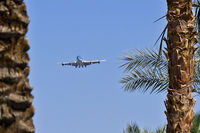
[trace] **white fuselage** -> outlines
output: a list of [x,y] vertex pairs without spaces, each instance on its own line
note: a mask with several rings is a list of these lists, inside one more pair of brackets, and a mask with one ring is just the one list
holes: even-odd
[[79,67],[80,66],[84,66],[83,60],[78,58],[77,57],[77,61],[76,61]]

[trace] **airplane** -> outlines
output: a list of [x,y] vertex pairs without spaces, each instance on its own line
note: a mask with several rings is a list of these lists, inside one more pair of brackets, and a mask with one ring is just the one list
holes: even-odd
[[107,61],[105,60],[97,60],[89,61],[83,60],[83,58],[79,56],[78,55],[75,62],[62,62],[60,63],[62,66],[67,65],[75,66],[76,68],[79,67],[79,68],[82,67],[86,67],[88,65],[99,63],[103,61]]

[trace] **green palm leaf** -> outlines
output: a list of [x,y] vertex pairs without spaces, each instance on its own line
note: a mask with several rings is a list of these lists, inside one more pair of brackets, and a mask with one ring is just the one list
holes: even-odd
[[193,125],[191,131],[191,133],[200,133],[200,113],[199,113],[195,114],[195,115],[193,119]]
[[[124,77],[123,76],[120,82],[121,82],[125,91],[131,91],[140,90],[143,92],[145,92],[151,89],[150,93],[155,92],[159,93],[167,90],[169,81],[167,69],[168,69],[168,65],[167,60],[162,54],[159,59],[158,56],[160,55],[156,52],[152,50],[147,49],[145,50],[136,50],[136,52],[130,51],[127,56],[123,56],[122,59],[125,63],[121,65],[125,70],[124,72],[126,73]],[[200,60],[198,60],[195,65],[194,80],[194,82],[193,87],[196,89],[193,91],[200,95],[200,88],[199,90],[200,84]],[[195,58],[198,59],[200,58],[200,50],[198,50],[198,51]]]
[[126,133],[141,133],[141,132],[137,124],[135,123],[131,123],[130,125],[129,123],[126,129],[126,132],[124,131],[122,132]]
[[144,50],[140,50],[132,51],[127,54],[127,56],[123,56],[122,59],[125,63],[121,65],[121,67],[125,67],[125,71],[130,71],[135,70],[133,69],[140,67],[138,68],[143,68],[147,67],[152,68],[159,67],[161,70],[164,69],[166,70],[167,68],[167,61],[165,57],[162,55],[159,59],[159,56],[156,51],[151,50],[148,49]]
[[[166,125],[162,127],[157,129],[155,132],[149,131],[145,129],[144,130],[140,129],[138,125],[135,123],[130,123],[132,124],[128,124],[126,130],[126,132],[124,129],[123,133],[166,133]],[[193,119],[191,133],[200,133],[200,112],[198,113],[196,113]]]
[[166,126],[165,126],[161,128],[158,128],[155,133],[166,133]]
[[199,23],[200,17],[200,1],[199,0],[195,0],[193,5],[195,8],[195,16],[196,20],[195,27],[196,31],[198,31],[197,39],[199,43],[200,39],[200,37],[199,39],[200,35],[200,21]]
[[157,129],[155,132],[154,132],[144,129],[143,130],[139,128],[139,126],[135,123],[130,123],[132,124],[128,124],[126,130],[126,132],[124,129],[123,133],[166,133],[166,126],[165,126],[162,128]]
[[138,70],[133,70],[133,72],[131,72],[124,77],[122,78],[121,82],[122,84],[123,82],[125,91],[135,91],[133,90],[139,89],[143,92],[146,92],[150,87],[152,88],[151,93],[155,91],[159,93],[167,89],[169,80],[168,81],[168,77],[165,72],[165,74],[163,74],[158,71],[156,71],[151,69],[147,69],[141,70],[142,69]]

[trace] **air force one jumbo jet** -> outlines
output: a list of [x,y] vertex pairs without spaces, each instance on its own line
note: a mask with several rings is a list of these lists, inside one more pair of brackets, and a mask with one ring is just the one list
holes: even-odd
[[79,68],[82,67],[86,67],[88,65],[99,63],[103,61],[107,61],[105,60],[98,60],[88,61],[84,60],[79,56],[77,56],[77,58],[75,62],[62,62],[60,63],[62,66],[67,65],[75,66],[76,68],[79,67]]

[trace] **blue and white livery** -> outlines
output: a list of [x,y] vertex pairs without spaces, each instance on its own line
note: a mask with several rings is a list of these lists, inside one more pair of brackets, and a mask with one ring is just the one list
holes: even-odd
[[62,66],[67,65],[75,66],[76,68],[79,67],[79,68],[82,67],[86,67],[88,65],[99,63],[103,61],[106,61],[104,60],[96,60],[90,61],[82,60],[84,59],[79,56],[78,55],[75,62],[61,62],[61,64]]

